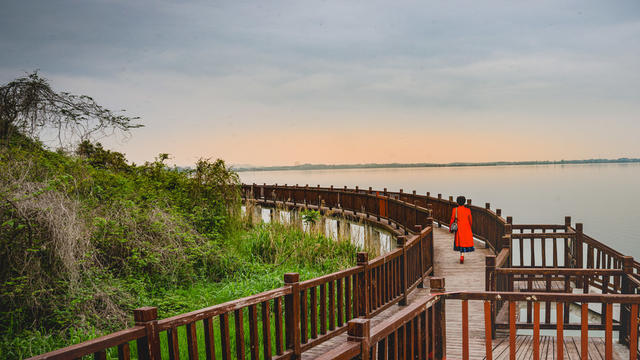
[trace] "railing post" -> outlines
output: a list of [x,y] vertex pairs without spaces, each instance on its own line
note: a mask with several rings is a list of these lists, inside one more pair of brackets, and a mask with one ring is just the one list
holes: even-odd
[[359,316],[368,317],[370,310],[370,301],[369,297],[370,291],[370,279],[368,259],[368,252],[359,252],[357,255],[357,265],[363,267],[363,271],[358,274],[359,299],[358,300],[358,312]]
[[289,349],[293,351],[292,359],[299,359],[301,355],[300,328],[300,298],[299,277],[299,273],[286,273],[284,276],[284,284],[291,286],[291,294],[285,295],[285,329],[286,349]]
[[426,269],[426,265],[424,259],[424,248],[425,240],[423,236],[422,235],[422,225],[415,225],[416,230],[419,235],[419,264],[420,268],[421,280],[418,285],[417,287],[420,288],[424,288],[424,281]]
[[[446,358],[446,328],[445,305],[445,300],[442,296],[433,306],[433,317],[434,327],[433,325],[434,333],[432,334],[434,341],[433,359],[442,359]],[[433,294],[441,293],[445,292],[445,279],[441,277],[432,277],[430,280],[430,293]]]
[[[575,250],[576,248],[575,259],[576,263],[575,266],[577,268],[584,268],[583,253],[583,240],[584,242],[583,233],[583,223],[576,223]],[[583,287],[583,281],[582,277],[578,277],[576,283],[576,287],[581,288]]]
[[[626,345],[629,345],[630,324],[630,304],[620,304],[620,316],[621,328],[619,332],[619,343]],[[630,256],[623,256],[623,269],[624,275],[622,275],[621,289],[623,294],[633,294],[634,292],[629,278],[633,273],[633,267],[634,259]]]
[[[485,271],[485,291],[496,291],[496,274],[495,270],[496,266],[496,255],[487,255],[485,259],[486,266]],[[491,312],[491,326],[492,338],[495,338],[495,309],[496,305],[494,301],[491,304],[492,309]]]
[[[429,210],[429,216],[427,219],[427,226],[431,226],[431,230],[429,233],[428,243],[429,251],[429,264],[433,267],[435,263],[434,258],[434,234],[433,225],[434,221],[433,216],[432,204],[427,204],[427,206]],[[432,272],[433,270],[434,268],[432,268]]]
[[408,264],[407,263],[407,259],[406,236],[399,236],[397,240],[398,246],[402,247],[401,266],[400,282],[401,284],[402,297],[399,302],[399,305],[403,306],[407,305],[407,295],[408,297],[407,291],[408,287],[407,268]]
[[136,326],[144,326],[146,333],[145,337],[137,340],[137,344],[138,358],[146,360],[159,360],[161,359],[159,334],[157,328],[157,307],[143,307],[134,310],[134,320]]
[[494,283],[495,276],[496,260],[496,255],[487,255],[485,259],[485,291],[496,291]]
[[565,216],[564,224],[565,228],[565,231],[568,231],[568,229],[571,225],[571,216]]
[[[438,228],[441,228],[442,226],[442,224],[441,219],[437,219]],[[437,200],[442,200],[442,194],[441,193],[437,194]],[[441,202],[439,205],[442,206]]]
[[380,205],[381,199],[378,191],[376,191],[375,196],[376,215],[376,218],[379,223],[381,220],[381,210]]
[[512,251],[513,247],[512,246],[511,236],[512,232],[512,226],[510,223],[505,225],[505,235],[502,237],[500,250],[504,249],[505,248],[509,249],[509,253],[507,262],[509,266],[513,266],[512,259],[513,256]]
[[348,324],[348,334],[347,341],[357,342],[361,342],[361,353],[360,360],[370,360],[370,319],[357,318],[349,321]]

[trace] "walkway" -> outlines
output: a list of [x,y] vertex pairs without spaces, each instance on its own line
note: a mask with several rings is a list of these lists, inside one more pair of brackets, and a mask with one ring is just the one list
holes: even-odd
[[[465,257],[465,264],[459,264],[459,253],[452,252],[452,237],[447,229],[434,227],[435,274],[445,277],[447,291],[461,290],[484,290],[484,257],[490,254],[489,249],[484,249],[484,244],[476,243],[477,250]],[[447,322],[447,358],[455,359],[462,358],[460,336],[461,332],[460,301],[448,301],[446,306]],[[471,354],[484,354],[484,336],[482,304],[478,302],[469,302],[470,322],[470,344]],[[343,334],[303,353],[302,359],[311,359],[325,352],[346,341],[346,334]],[[399,305],[395,305],[371,319],[371,327],[390,317],[400,309]],[[408,303],[412,303],[416,298],[429,295],[429,288],[417,289],[409,294]],[[428,283],[424,285],[428,287]]]
[[[483,243],[476,241],[476,252],[465,255],[465,264],[459,264],[459,253],[452,251],[452,236],[446,228],[434,227],[435,275],[445,278],[446,291],[459,291],[470,290],[485,291],[485,256],[493,253],[489,249],[485,249]],[[461,301],[447,300],[446,305],[446,350],[448,359],[462,359],[461,336]],[[469,301],[469,341],[470,359],[485,359],[484,315],[483,304],[479,301]],[[312,359],[332,349],[346,340],[346,334],[342,334],[303,353],[302,359]],[[494,359],[509,359],[508,333],[499,332],[493,343],[493,349]],[[516,359],[528,359],[532,357],[531,336],[523,335],[518,335]],[[556,359],[555,336],[544,336],[540,351],[540,359]],[[565,334],[565,359],[579,359],[578,354],[580,345],[579,338],[572,337]],[[589,359],[604,359],[604,343],[602,338],[594,338],[590,340],[589,353]],[[371,319],[372,327],[396,313],[401,307],[395,305]],[[628,349],[614,341],[613,359],[628,359]],[[416,289],[409,295],[408,302],[412,302],[419,297],[429,295],[429,288]]]

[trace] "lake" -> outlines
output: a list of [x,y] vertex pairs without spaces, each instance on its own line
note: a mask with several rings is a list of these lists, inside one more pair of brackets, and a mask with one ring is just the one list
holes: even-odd
[[640,224],[640,163],[635,163],[619,164],[540,165],[524,166],[465,167],[326,170],[290,171],[256,171],[239,173],[242,183],[256,183],[300,185],[342,186],[381,189],[385,187],[392,192],[402,189],[406,192],[416,191],[422,195],[429,191],[435,197],[439,192],[445,197],[462,195],[472,199],[474,205],[482,206],[490,201],[492,209],[501,208],[504,216],[513,216],[514,223],[547,223],[564,224],[564,216],[572,216],[572,222],[583,222],[585,233],[627,255],[640,259],[640,236],[636,226]]

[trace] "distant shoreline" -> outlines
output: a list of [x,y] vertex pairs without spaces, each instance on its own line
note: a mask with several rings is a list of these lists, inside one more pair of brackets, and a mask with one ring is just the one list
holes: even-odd
[[486,162],[464,162],[442,163],[384,163],[380,164],[376,163],[362,164],[338,164],[334,165],[324,164],[307,164],[288,166],[247,167],[243,167],[233,168],[233,170],[238,172],[257,171],[277,171],[300,170],[333,170],[356,169],[398,168],[422,168],[445,167],[460,167],[483,166],[508,166],[531,165],[556,165],[579,164],[595,164],[618,163],[640,163],[640,158],[620,158],[616,159],[597,159],[575,160],[537,161],[508,161]]

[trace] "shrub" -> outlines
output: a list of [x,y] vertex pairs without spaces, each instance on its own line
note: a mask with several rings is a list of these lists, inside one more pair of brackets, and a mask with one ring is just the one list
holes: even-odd
[[230,170],[222,160],[199,160],[194,170],[166,166],[167,155],[140,166],[129,165],[122,154],[104,149],[100,144],[82,143],[74,156],[46,150],[35,142],[23,138],[0,150],[0,257],[0,332],[12,327],[17,331],[25,327],[64,328],[68,326],[113,325],[127,322],[132,298],[136,296],[136,287],[121,286],[124,280],[150,289],[160,282],[168,287],[189,283],[201,277],[220,279],[231,265],[224,256],[220,239],[233,232],[234,220],[240,201],[237,175]]

